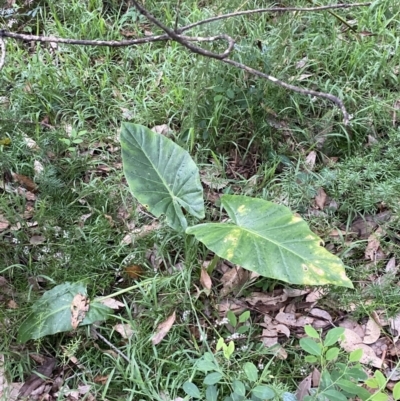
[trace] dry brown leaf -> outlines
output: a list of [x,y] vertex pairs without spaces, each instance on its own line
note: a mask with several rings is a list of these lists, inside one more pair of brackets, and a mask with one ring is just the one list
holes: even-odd
[[370,318],[369,319],[365,327],[365,335],[362,341],[366,344],[372,344],[376,342],[379,338],[381,333],[381,329],[379,325],[376,323],[374,319]]
[[312,374],[310,374],[299,383],[298,388],[295,394],[296,397],[298,401],[302,401],[305,397],[310,395],[310,392],[312,380]]
[[142,266],[138,265],[131,265],[127,267],[126,266],[125,271],[130,278],[134,280],[136,280],[143,276],[144,274],[144,270]]
[[314,388],[315,388],[319,387],[320,383],[321,374],[319,370],[315,368],[314,369],[312,373],[312,384]]
[[288,294],[284,292],[283,294],[276,296],[271,295],[271,294],[259,292],[254,292],[244,299],[247,302],[251,305],[254,306],[259,303],[265,305],[274,305],[285,302],[288,298]]
[[171,130],[167,124],[161,124],[163,125],[158,125],[151,128],[152,131],[161,135],[169,137],[168,136]]
[[153,337],[152,340],[153,345],[156,345],[160,343],[170,330],[172,327],[174,323],[176,318],[176,315],[175,310],[172,315],[171,315],[163,322],[158,325],[157,330],[157,331]]
[[313,291],[306,296],[305,301],[307,302],[311,302],[311,303],[315,302],[319,300],[326,294],[326,290],[320,289],[314,289]]
[[7,379],[7,373],[4,369],[4,355],[0,353],[0,399],[10,401],[14,401],[18,399],[18,394],[22,385],[22,383],[9,383]]
[[323,210],[325,206],[325,204],[327,200],[327,195],[322,187],[318,189],[317,194],[315,198],[315,203],[317,207],[321,210]]
[[105,299],[99,301],[99,302],[104,305],[110,308],[115,310],[120,309],[120,308],[125,306],[125,304],[112,298],[107,298]]
[[227,295],[232,292],[238,292],[248,280],[250,275],[250,272],[246,270],[239,266],[235,266],[229,270],[222,276],[220,281],[224,285],[219,294],[223,297]]
[[385,268],[385,273],[389,274],[393,274],[393,275],[397,274],[398,270],[398,266],[396,266],[396,258],[394,257],[392,257],[388,262]]
[[310,317],[302,316],[298,317],[297,319],[295,313],[292,313],[280,312],[275,316],[275,320],[280,323],[281,323],[290,327],[303,327],[308,324],[312,324],[312,323],[314,319]]
[[312,308],[309,313],[310,313],[310,315],[314,317],[319,318],[326,320],[330,322],[332,321],[332,317],[331,316],[327,311],[317,308]]
[[217,308],[219,315],[225,317],[227,312],[230,310],[231,311],[236,315],[237,315],[243,312],[248,309],[248,305],[244,302],[238,299],[223,299],[218,305],[217,303]]
[[32,245],[39,245],[44,243],[46,239],[44,236],[40,235],[35,235],[30,238],[29,243]]
[[9,227],[10,224],[8,220],[2,215],[0,215],[0,232],[1,232],[5,230]]
[[125,339],[129,339],[133,336],[134,332],[131,326],[132,325],[125,323],[127,324],[117,324],[113,327],[115,331],[116,331],[121,334],[121,336]]
[[360,361],[363,364],[371,365],[377,368],[381,368],[383,361],[379,358],[376,355],[372,348],[367,345],[363,343],[361,337],[357,335],[354,331],[345,328],[343,339],[339,340],[339,343],[342,349],[349,353],[355,350],[359,349],[363,349],[363,354]]
[[207,296],[211,293],[212,283],[211,279],[206,269],[201,267],[200,282]]
[[394,337],[393,342],[395,342],[399,339],[400,335],[400,314],[399,314],[393,318],[390,318],[389,321],[390,329],[389,329],[391,333]]
[[339,327],[344,327],[342,328],[348,329],[355,332],[360,338],[363,338],[365,334],[365,332],[361,325],[356,322],[355,321],[348,318],[346,318],[339,323]]
[[18,182],[20,185],[26,189],[31,192],[35,192],[37,190],[37,186],[29,177],[22,175],[14,173],[12,173],[12,178],[13,176],[14,181]]
[[109,377],[107,374],[107,376],[99,375],[97,376],[95,376],[93,380],[95,383],[104,384],[108,381]]
[[35,177],[36,177],[40,176],[43,172],[44,171],[44,167],[43,167],[42,163],[37,160],[35,160],[34,163],[34,169]]
[[86,314],[89,310],[89,299],[85,296],[79,293],[73,298],[71,306],[71,324],[74,330],[75,329],[76,329],[80,323],[85,319]]
[[18,309],[18,304],[13,300],[9,300],[7,304],[7,307],[10,309]]
[[368,243],[365,252],[365,259],[370,259],[368,260],[375,261],[376,259],[376,255],[380,246],[380,239],[383,233],[383,231],[379,226],[378,229],[368,237]]
[[307,156],[305,162],[305,163],[311,171],[312,170],[313,170],[315,165],[316,159],[316,153],[315,151],[311,151]]
[[304,290],[298,289],[286,288],[282,290],[284,291],[283,292],[290,298],[294,297],[298,297],[309,293],[311,291],[309,290]]

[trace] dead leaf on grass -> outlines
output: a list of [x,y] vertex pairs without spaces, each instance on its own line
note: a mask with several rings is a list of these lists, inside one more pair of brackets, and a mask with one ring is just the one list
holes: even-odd
[[152,340],[153,345],[156,345],[160,343],[168,333],[172,327],[174,323],[176,318],[176,315],[175,310],[172,315],[171,315],[163,322],[158,325],[157,330],[157,331],[153,337]]
[[316,153],[315,151],[311,151],[307,156],[305,160],[305,164],[307,165],[310,170],[313,170],[315,165],[316,159]]
[[298,297],[302,296],[309,293],[311,291],[309,290],[305,290],[289,288],[287,288],[283,289],[283,291],[287,296],[291,298]]
[[89,310],[89,299],[85,296],[79,293],[73,298],[71,306],[71,324],[74,330],[75,329],[76,329],[80,323],[85,319],[86,314]]
[[13,300],[9,300],[7,304],[7,307],[10,309],[18,309],[18,304]]
[[398,267],[396,264],[396,258],[394,257],[392,257],[388,262],[385,268],[385,273],[394,275],[398,273]]
[[138,265],[130,265],[125,268],[125,271],[129,278],[136,280],[140,279],[144,274],[144,270],[142,266]]
[[309,313],[310,313],[310,315],[314,317],[323,319],[329,322],[332,322],[332,318],[330,314],[326,311],[318,308],[312,308]]
[[0,215],[0,232],[1,232],[5,230],[9,227],[10,224],[8,220],[2,215]]
[[344,327],[342,328],[348,329],[355,332],[360,338],[363,338],[365,334],[365,332],[361,325],[355,321],[348,318],[346,318],[339,323],[339,327]]
[[115,331],[116,331],[125,339],[129,339],[133,336],[134,332],[130,324],[117,324],[113,327]]
[[44,364],[37,368],[36,371],[38,374],[34,373],[27,379],[21,388],[18,396],[21,398],[26,397],[30,397],[34,391],[40,388],[47,381],[42,377],[50,377],[53,372],[56,365],[56,358],[50,358],[46,357]]
[[237,299],[223,299],[218,305],[217,303],[217,308],[219,315],[225,317],[227,312],[230,310],[231,311],[236,315],[238,315],[246,310],[248,310],[248,306],[244,301]]
[[290,327],[304,327],[305,325],[309,325],[313,323],[314,319],[311,317],[302,316],[296,317],[296,313],[288,313],[280,311],[275,317],[275,320],[281,323]]
[[163,125],[158,125],[151,128],[152,131],[158,134],[168,137],[171,131],[168,125],[166,124],[161,124]]
[[125,304],[112,298],[107,298],[105,299],[99,301],[99,302],[104,305],[110,308],[115,310],[120,309],[120,308],[125,306]]
[[365,252],[365,259],[370,259],[368,260],[375,261],[376,259],[376,255],[380,246],[380,240],[384,233],[383,229],[380,227],[378,227],[377,230],[368,237],[368,243]]
[[371,347],[363,343],[361,337],[353,331],[345,328],[345,331],[342,339],[339,340],[339,343],[342,349],[349,353],[355,350],[359,349],[363,349],[363,354],[359,362],[363,364],[371,365],[377,368],[381,368],[383,363],[381,359],[377,357],[375,353]]
[[32,245],[39,245],[44,243],[46,239],[44,236],[40,235],[35,235],[30,238],[29,243]]
[[14,173],[12,173],[12,178],[13,176],[14,181],[18,182],[21,186],[30,192],[34,192],[37,190],[37,186],[29,177],[22,175]]
[[255,306],[256,304],[269,305],[278,305],[276,304],[284,303],[288,298],[288,294],[285,292],[279,295],[274,296],[274,294],[265,293],[261,292],[253,292],[243,300],[247,301],[250,305]]
[[235,266],[229,270],[222,276],[220,280],[223,285],[223,287],[220,292],[220,295],[223,297],[227,295],[232,292],[236,293],[240,291],[243,286],[248,280],[250,276],[250,271],[246,270],[239,266]]
[[305,397],[310,395],[311,384],[312,382],[312,373],[311,373],[299,383],[298,388],[295,394],[296,398],[298,401],[302,401]]
[[388,319],[390,327],[389,329],[391,333],[394,337],[393,342],[395,342],[399,339],[400,335],[400,314],[399,314],[393,318]]
[[315,289],[307,295],[305,299],[306,303],[307,302],[313,303],[319,300],[325,295],[327,291],[322,289]]
[[43,173],[44,169],[42,163],[37,160],[35,160],[34,163],[34,168],[35,178],[39,176]]
[[375,320],[371,318],[370,317],[365,327],[365,335],[362,341],[366,344],[372,344],[376,342],[379,338],[381,333],[381,327],[377,324]]
[[320,189],[319,187],[317,194],[315,198],[315,203],[317,207],[321,210],[323,210],[325,206],[325,204],[327,200],[327,195],[322,187]]
[[210,277],[206,269],[205,268],[201,268],[200,278],[200,282],[207,296],[210,295],[212,286],[212,282]]

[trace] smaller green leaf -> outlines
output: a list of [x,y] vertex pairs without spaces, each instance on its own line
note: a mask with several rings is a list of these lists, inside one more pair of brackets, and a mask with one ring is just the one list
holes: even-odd
[[381,388],[385,388],[387,381],[386,377],[383,375],[381,371],[377,370],[376,370],[374,374],[374,376],[376,379],[379,387]]
[[316,343],[313,339],[309,338],[304,338],[300,339],[300,345],[303,350],[312,355],[319,356],[322,354],[322,345],[318,343]]
[[243,397],[245,396],[246,392],[245,386],[244,386],[243,382],[236,380],[234,380],[232,384],[232,388],[234,392],[235,393],[240,396]]
[[339,379],[336,383],[340,388],[350,394],[352,394],[357,395],[359,391],[359,386],[358,386],[354,383],[351,381],[343,379]]
[[217,370],[217,367],[214,362],[207,361],[203,359],[202,359],[197,362],[196,366],[198,370],[206,372],[208,371]]
[[344,328],[340,327],[336,327],[328,331],[324,341],[324,346],[327,347],[331,346],[337,342],[343,334],[344,332]]
[[221,337],[220,337],[217,343],[216,350],[218,351],[222,349],[225,345],[225,342],[223,338]]
[[206,400],[209,401],[217,401],[218,399],[218,391],[216,387],[217,386],[208,386],[206,390]]
[[384,392],[378,392],[374,394],[373,394],[370,399],[372,401],[387,401],[389,399],[388,395],[383,393]]
[[321,390],[323,390],[330,387],[333,384],[332,379],[330,374],[327,370],[323,370],[321,374],[320,387]]
[[250,317],[250,311],[246,311],[242,313],[239,317],[239,323],[243,323],[247,321]]
[[358,365],[346,370],[346,375],[349,377],[354,379],[358,381],[365,381],[368,377],[368,376],[360,365]]
[[378,381],[374,378],[370,378],[365,381],[365,384],[372,389],[380,388],[379,387]]
[[393,389],[393,396],[394,400],[399,400],[400,398],[400,382],[397,382]]
[[227,317],[230,324],[234,327],[238,326],[237,325],[237,318],[235,314],[231,311],[229,310],[227,313]]
[[305,332],[309,337],[313,338],[318,339],[320,338],[319,334],[312,326],[308,325],[307,324],[304,328]]
[[244,334],[248,332],[250,330],[250,326],[244,325],[245,326],[241,326],[236,329],[236,332],[240,334]]
[[235,346],[233,341],[230,341],[230,342],[227,347],[224,347],[223,351],[225,358],[229,360],[233,353],[235,349]]
[[245,373],[247,378],[250,382],[254,382],[258,380],[258,370],[256,366],[252,363],[250,362],[246,362],[243,367]]
[[337,358],[339,354],[339,348],[335,347],[328,349],[325,355],[325,359],[328,361],[332,361],[336,359],[338,359]]
[[215,372],[208,374],[204,379],[204,384],[209,385],[213,385],[217,383],[222,379],[223,375],[219,372]]
[[363,349],[357,349],[353,351],[352,351],[349,356],[349,362],[359,362],[363,354]]
[[274,398],[275,396],[276,395],[274,390],[267,386],[264,385],[260,386],[256,386],[252,391],[252,395],[259,398],[263,400],[268,400]]
[[311,355],[306,355],[308,356],[304,356],[306,357],[304,358],[307,363],[311,363],[312,364],[317,362],[318,360],[315,356]]
[[191,382],[188,381],[184,383],[183,388],[183,389],[188,396],[195,398],[201,398],[201,395],[199,390],[197,386]]
[[209,352],[205,352],[203,356],[204,360],[211,362],[215,362],[215,358],[213,354]]
[[347,397],[338,391],[333,389],[328,389],[323,392],[322,395],[326,397],[331,401],[347,401]]
[[295,394],[287,392],[286,392],[282,394],[282,401],[297,401],[297,398]]
[[357,395],[361,400],[366,401],[371,397],[371,393],[369,391],[362,387],[359,387],[359,389]]

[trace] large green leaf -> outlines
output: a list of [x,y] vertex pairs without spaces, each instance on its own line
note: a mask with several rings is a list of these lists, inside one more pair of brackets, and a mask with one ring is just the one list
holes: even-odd
[[169,139],[142,126],[123,122],[121,132],[121,142],[124,173],[131,191],[141,204],[145,205],[151,213],[158,217],[165,213],[168,225],[179,231],[185,230],[187,226],[187,221],[182,211],[182,207],[192,215],[200,219],[204,218],[204,210],[203,191],[197,166],[186,151]]
[[[78,293],[86,296],[86,285],[82,283],[67,283],[69,282],[57,286],[43,294],[41,298],[33,304],[31,313],[19,328],[18,337],[18,342],[25,342],[31,339],[36,339],[48,335],[73,330],[71,323],[71,305],[74,298]],[[96,321],[106,320],[112,311],[111,309],[98,302],[92,302],[84,319],[80,324],[81,326],[90,324]]]
[[306,222],[291,213],[287,207],[260,199],[256,199],[244,196],[222,195],[221,201],[232,222],[228,223],[207,223],[188,228],[186,232],[193,235],[219,256],[261,275],[281,280],[292,284],[317,285],[333,284],[352,288],[352,282],[346,277],[344,266],[340,259],[330,253],[321,246],[322,240],[310,230]]

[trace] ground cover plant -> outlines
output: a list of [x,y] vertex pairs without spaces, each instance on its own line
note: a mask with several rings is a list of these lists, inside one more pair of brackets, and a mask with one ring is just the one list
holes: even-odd
[[[303,88],[337,95],[352,116],[351,125],[344,125],[342,112],[326,99],[295,93],[229,65],[194,54],[173,41],[148,43],[133,47],[72,46],[62,43],[6,40],[6,58],[0,73],[0,248],[0,318],[1,345],[0,390],[4,399],[15,399],[17,393],[39,399],[116,399],[171,400],[193,397],[203,399],[288,399],[325,396],[330,399],[367,398],[364,388],[375,399],[398,398],[398,282],[399,127],[399,51],[398,46],[399,12],[394,1],[387,0],[343,10],[253,14],[197,26],[192,32],[200,37],[226,33],[236,40],[234,60]],[[223,196],[246,196],[288,207],[306,221],[313,233],[323,239],[326,250],[341,259],[355,288],[294,286],[247,270],[216,256],[192,237],[171,229],[163,218],[157,219],[131,196],[122,169],[120,127],[126,121],[154,129],[187,151],[198,166],[206,204],[206,221],[217,223],[226,218]],[[116,40],[164,34],[128,3],[109,1],[70,1],[21,3],[10,1],[0,5],[1,28],[14,33],[98,40]],[[78,299],[77,328],[18,341],[18,332],[42,297],[61,285],[80,285],[79,291],[94,303],[101,299],[108,302],[106,321],[82,325],[88,302]],[[259,2],[182,1],[178,4],[148,1],[145,7],[167,26],[174,27],[179,9],[178,26],[229,12],[270,6]],[[345,335],[330,345],[329,334],[334,326],[344,327]],[[224,51],[221,44],[197,43],[209,51]],[[309,3],[299,0],[289,6],[306,7]],[[354,371],[340,378],[346,366]]]

